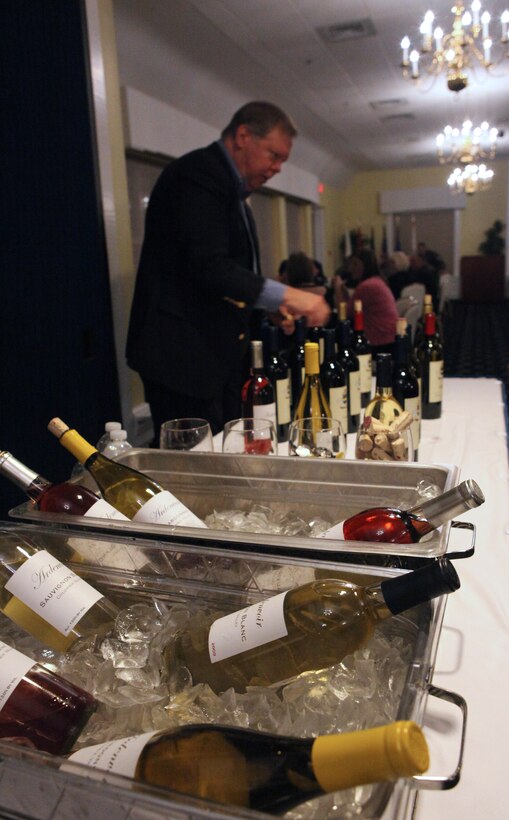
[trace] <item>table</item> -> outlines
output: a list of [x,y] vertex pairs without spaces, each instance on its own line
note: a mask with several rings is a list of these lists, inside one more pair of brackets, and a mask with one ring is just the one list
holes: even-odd
[[[509,816],[505,794],[505,779],[507,771],[507,739],[509,735],[509,711],[506,705],[509,681],[509,478],[506,415],[502,382],[495,379],[479,378],[446,378],[444,382],[443,414],[439,420],[423,420],[419,458],[420,462],[454,464],[461,468],[461,479],[474,478],[486,496],[485,504],[460,518],[475,525],[478,534],[475,556],[456,563],[462,586],[448,599],[433,679],[435,685],[458,693],[466,699],[468,710],[466,743],[460,784],[449,791],[419,791],[414,820],[497,820]],[[460,744],[461,716],[457,707],[430,699],[424,727],[430,746],[432,763],[429,774],[448,775],[455,770]],[[451,546],[461,539],[466,546],[465,530],[451,533]],[[347,457],[353,457],[355,435],[348,435]],[[215,451],[220,451],[221,435],[215,437]],[[287,443],[279,446],[280,454],[287,455]]]

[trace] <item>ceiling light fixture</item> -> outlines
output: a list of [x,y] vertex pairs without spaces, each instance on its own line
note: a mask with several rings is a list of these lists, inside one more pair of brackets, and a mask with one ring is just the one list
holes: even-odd
[[[422,69],[428,74],[435,77],[445,69],[448,88],[458,93],[468,85],[468,70],[473,69],[476,63],[488,70],[494,63],[492,52],[493,43],[489,30],[491,16],[488,11],[481,12],[481,0],[473,0],[468,11],[463,4],[455,4],[451,10],[454,16],[451,33],[447,33],[439,26],[433,27],[435,17],[432,11],[427,11],[419,29],[422,36],[420,52],[412,48],[409,37],[405,36],[401,41],[403,74],[405,78],[417,81],[421,75],[419,61],[422,56]],[[500,41],[503,45],[508,42],[509,10],[505,10],[501,16],[501,34]],[[496,63],[502,58],[501,54]]]
[[436,140],[437,152],[440,163],[460,163],[464,165],[475,163],[483,159],[493,158],[496,153],[497,140],[499,133],[497,128],[491,127],[487,121],[482,122],[480,126],[473,127],[473,123],[469,120],[465,120],[460,128],[447,125],[441,133],[437,135]]
[[452,172],[447,181],[450,190],[454,193],[458,193],[463,192],[469,196],[479,191],[488,189],[491,185],[495,173],[484,164],[470,164],[464,167],[458,167]]

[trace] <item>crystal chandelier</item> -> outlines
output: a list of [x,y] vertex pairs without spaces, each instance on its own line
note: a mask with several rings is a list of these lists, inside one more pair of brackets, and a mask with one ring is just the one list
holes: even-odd
[[454,193],[458,193],[463,192],[469,196],[479,191],[488,189],[491,185],[495,173],[484,164],[477,165],[475,164],[470,164],[461,168],[457,167],[450,175],[447,181],[450,190]]
[[[409,37],[405,36],[401,42],[403,76],[412,80],[418,80],[421,75],[419,61],[422,56],[422,68],[427,74],[435,77],[444,70],[446,71],[448,88],[458,93],[468,85],[468,70],[474,68],[477,63],[487,70],[493,65],[492,54],[493,43],[489,31],[491,16],[488,11],[481,12],[481,0],[473,0],[469,11],[463,4],[455,4],[451,10],[454,16],[451,33],[447,33],[439,26],[433,27],[435,18],[432,11],[427,11],[420,27],[422,38],[420,52],[412,48]],[[508,42],[509,10],[505,10],[501,16],[501,33],[500,42],[504,44]]]
[[460,163],[464,165],[475,163],[482,159],[493,158],[496,153],[496,146],[499,133],[497,128],[492,127],[485,121],[475,128],[470,120],[465,120],[461,128],[453,128],[448,124],[436,138],[437,153],[440,163]]

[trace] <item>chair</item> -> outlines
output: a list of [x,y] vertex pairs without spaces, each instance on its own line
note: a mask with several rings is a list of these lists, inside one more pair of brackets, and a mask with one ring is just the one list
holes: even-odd
[[442,315],[447,310],[447,306],[453,289],[453,277],[451,273],[442,273],[440,277],[439,286],[439,314]]
[[415,333],[418,320],[422,313],[422,309],[417,302],[408,309],[405,315],[408,325],[411,329],[411,343],[413,344],[415,337]]
[[400,298],[404,298],[409,296],[413,296],[419,304],[420,311],[422,314],[424,297],[426,290],[424,285],[420,283],[413,283],[406,286],[401,290],[400,294]]

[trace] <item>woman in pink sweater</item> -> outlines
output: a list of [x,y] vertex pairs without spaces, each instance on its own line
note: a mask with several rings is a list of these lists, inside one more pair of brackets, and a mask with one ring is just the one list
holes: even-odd
[[393,353],[398,313],[395,299],[389,287],[381,275],[375,255],[370,249],[363,249],[354,252],[347,262],[347,269],[355,285],[353,293],[349,292],[340,278],[336,277],[335,288],[336,302],[347,301],[348,305],[347,311],[350,319],[353,315],[353,304],[355,300],[361,300],[364,318],[365,333],[372,347],[373,357],[379,352],[386,352]]

